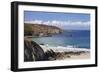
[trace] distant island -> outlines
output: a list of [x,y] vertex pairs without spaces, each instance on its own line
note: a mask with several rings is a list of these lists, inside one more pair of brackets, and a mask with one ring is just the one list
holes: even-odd
[[60,34],[64,31],[62,29],[55,26],[46,25],[42,24],[36,24],[24,23],[24,35],[27,36],[33,36],[34,38],[34,36],[38,37],[51,36],[56,34]]

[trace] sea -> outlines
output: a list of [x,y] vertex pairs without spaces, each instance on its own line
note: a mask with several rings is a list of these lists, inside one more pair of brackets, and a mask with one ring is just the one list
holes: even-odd
[[90,30],[62,30],[64,31],[60,34],[58,34],[46,37],[37,37],[33,38],[33,42],[34,41],[40,45],[42,45],[54,47],[59,47],[57,46],[66,47],[70,47],[79,48],[83,48],[90,49]]

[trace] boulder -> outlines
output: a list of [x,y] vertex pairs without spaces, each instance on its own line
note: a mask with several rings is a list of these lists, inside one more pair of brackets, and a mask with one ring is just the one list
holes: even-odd
[[43,50],[36,42],[25,39],[24,40],[24,61],[29,61],[27,62],[32,61],[40,61],[44,60],[44,58],[45,54]]

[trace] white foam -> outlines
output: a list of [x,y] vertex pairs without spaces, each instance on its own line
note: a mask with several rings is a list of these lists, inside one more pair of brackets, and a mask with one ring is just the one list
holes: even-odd
[[53,47],[42,45],[40,45],[46,53],[47,49],[48,50],[52,49],[53,51],[58,52],[67,52],[65,51],[70,52],[70,51],[77,52],[82,51],[89,52],[90,50],[86,48],[81,48],[69,47],[57,46],[59,47]]

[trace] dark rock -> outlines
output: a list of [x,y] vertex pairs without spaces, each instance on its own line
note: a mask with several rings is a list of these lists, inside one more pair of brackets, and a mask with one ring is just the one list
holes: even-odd
[[71,58],[72,57],[68,55],[67,58]]
[[44,51],[37,43],[33,41],[28,39],[29,40],[25,39],[24,40],[24,60],[25,62],[34,61],[47,61],[48,59],[48,61],[52,60],[56,60],[56,53],[52,50],[51,49],[46,51],[45,53]]
[[44,56],[45,56],[43,49],[36,43],[34,41],[24,40],[24,61],[39,61],[44,60]]
[[54,51],[52,50],[48,50],[45,54],[45,60],[56,60],[56,55]]

